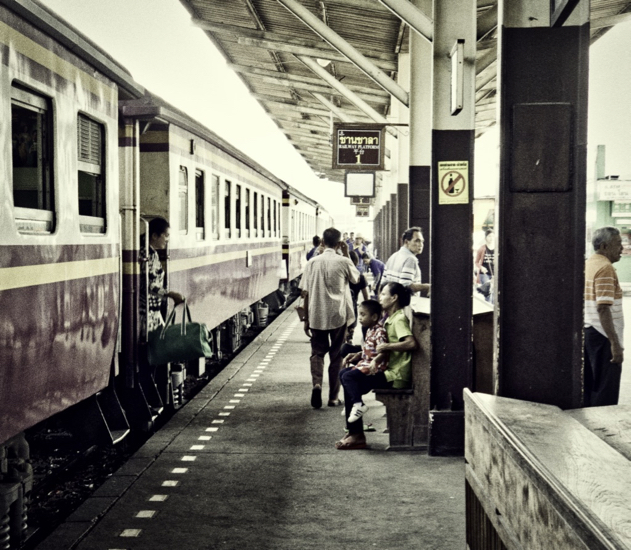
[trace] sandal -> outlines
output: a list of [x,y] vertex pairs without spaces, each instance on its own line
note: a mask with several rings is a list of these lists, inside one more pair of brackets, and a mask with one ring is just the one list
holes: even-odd
[[336,449],[341,450],[348,450],[363,449],[367,448],[367,444],[365,440],[363,441],[350,441],[350,436],[339,441],[335,445]]

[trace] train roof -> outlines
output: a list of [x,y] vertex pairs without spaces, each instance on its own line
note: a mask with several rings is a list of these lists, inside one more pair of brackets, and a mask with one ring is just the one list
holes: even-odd
[[56,40],[83,60],[116,83],[119,87],[119,94],[121,98],[134,98],[141,97],[144,93],[144,88],[134,80],[129,71],[126,69],[106,52],[82,33],[54,12],[36,0],[0,0],[0,4],[22,17],[35,27]]
[[146,90],[144,95],[141,99],[125,100],[119,102],[119,110],[121,116],[134,118],[147,121],[157,119],[178,126],[211,143],[276,184],[283,189],[288,189],[290,186],[261,165],[238,149],[226,140],[184,112],[170,104],[163,99]]

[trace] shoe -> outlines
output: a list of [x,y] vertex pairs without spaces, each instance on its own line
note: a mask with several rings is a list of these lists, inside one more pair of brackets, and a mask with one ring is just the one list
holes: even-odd
[[321,391],[322,393],[321,387],[319,386],[315,386],[312,391],[311,400],[311,405],[312,407],[317,409],[321,408],[322,404]]
[[368,410],[368,406],[362,403],[361,405],[354,404],[348,418],[348,423],[352,423],[362,418],[363,414]]
[[360,439],[356,439],[351,436],[349,436],[339,441],[335,444],[336,449],[341,450],[348,450],[363,449],[367,448],[367,444],[364,438]]
[[339,399],[335,399],[337,400],[329,400],[327,404],[327,406],[332,407],[343,405],[343,402]]

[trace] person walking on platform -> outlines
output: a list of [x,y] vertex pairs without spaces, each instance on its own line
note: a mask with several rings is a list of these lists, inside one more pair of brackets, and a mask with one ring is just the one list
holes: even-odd
[[308,262],[315,255],[317,255],[317,250],[321,243],[321,238],[317,235],[313,237],[313,248],[307,253],[306,258]]
[[381,280],[385,269],[385,264],[381,261],[375,258],[372,258],[366,253],[362,255],[362,260],[364,264],[366,271],[370,270],[373,276],[372,290],[374,294],[378,296],[381,284]]
[[493,230],[489,229],[485,233],[485,242],[478,250],[476,254],[475,263],[477,274],[477,289],[485,298],[487,302],[493,303],[493,293],[492,289],[494,273],[495,236]]
[[623,248],[620,232],[616,227],[605,227],[597,229],[594,233],[592,241],[595,253],[587,260],[585,270],[585,322],[584,406],[599,406],[614,405],[618,403],[623,355],[623,344],[624,322],[622,304],[623,295],[613,263],[620,261]]
[[[341,383],[344,389],[345,411],[347,422],[348,435],[336,443],[336,448],[341,451],[366,448],[363,417],[368,408],[361,397],[374,389],[383,389],[387,388],[402,389],[411,386],[411,353],[417,346],[408,321],[403,310],[410,302],[410,290],[397,283],[387,283],[381,292],[379,304],[372,300],[362,302],[359,313],[359,320],[363,327],[368,327],[362,352],[348,357],[344,362],[350,364],[357,363],[356,367],[345,368],[340,375]],[[378,313],[382,307],[387,316],[384,328],[379,321]]]
[[349,258],[348,245],[342,241],[340,232],[334,228],[328,228],[323,235],[324,252],[307,262],[300,284],[304,301],[306,316],[304,323],[304,331],[311,341],[311,353],[310,362],[313,387],[310,404],[316,409],[322,406],[322,388],[324,365],[324,357],[328,352],[330,363],[328,371],[329,379],[329,393],[328,406],[335,406],[341,404],[338,397],[340,387],[339,374],[342,362],[341,349],[345,339],[347,328],[354,320],[349,283],[358,283],[359,273]]
[[413,293],[430,290],[430,285],[421,283],[421,271],[416,256],[422,253],[424,246],[424,239],[420,227],[411,227],[402,234],[402,247],[388,259],[386,263],[382,279],[382,283],[396,282],[408,288]]

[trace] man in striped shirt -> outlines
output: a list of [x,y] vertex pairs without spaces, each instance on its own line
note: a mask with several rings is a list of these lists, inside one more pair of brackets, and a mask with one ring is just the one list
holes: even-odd
[[421,283],[421,273],[417,258],[416,256],[422,253],[424,246],[424,238],[420,227],[411,227],[404,232],[402,236],[402,242],[403,246],[387,260],[381,283],[383,284],[393,282],[399,283],[409,288],[412,293],[423,291],[429,291],[431,285]]
[[586,262],[585,275],[585,319],[584,406],[595,406],[616,405],[618,402],[623,354],[623,341],[624,323],[622,305],[623,295],[613,263],[620,260],[623,248],[620,232],[616,227],[602,227],[594,232],[592,242],[595,252]]

